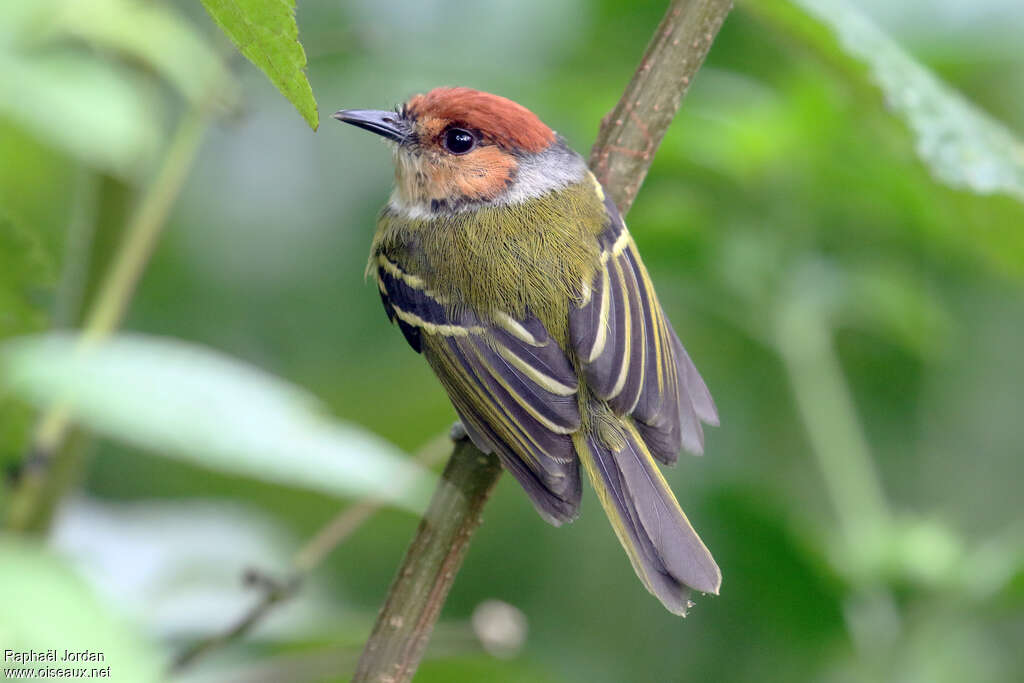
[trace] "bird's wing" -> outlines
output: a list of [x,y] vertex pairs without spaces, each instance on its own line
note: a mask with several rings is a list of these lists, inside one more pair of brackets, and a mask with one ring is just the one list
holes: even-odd
[[681,448],[697,454],[703,452],[703,435],[700,422],[718,425],[717,411],[705,384],[664,314],[634,242],[613,202],[607,197],[605,203],[610,222],[599,238],[601,249],[599,268],[581,300],[570,312],[570,341],[580,361],[587,384],[598,398],[607,401],[616,414],[633,416],[637,428],[654,456],[666,463],[674,463]]
[[399,262],[399,258],[381,253],[376,256],[376,275],[384,306],[390,318],[398,323],[413,349],[423,353],[444,386],[470,437],[484,452],[495,452],[509,471],[519,480],[544,518],[556,524],[575,518],[580,498],[579,467],[570,435],[582,426],[578,402],[578,379],[565,353],[535,317],[515,319],[507,315],[491,316],[494,322],[486,322],[467,309],[448,306],[426,287],[424,280]]

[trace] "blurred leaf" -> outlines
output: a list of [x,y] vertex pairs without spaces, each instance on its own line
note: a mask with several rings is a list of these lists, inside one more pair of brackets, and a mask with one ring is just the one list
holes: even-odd
[[[4,3],[0,8],[0,116],[6,116],[44,142],[102,170],[127,179],[146,171],[162,139],[163,108],[156,76],[162,77],[192,102],[227,107],[234,103],[236,92],[229,73],[219,57],[194,27],[165,5],[134,0],[40,0],[30,3]],[[150,70],[134,68],[139,62]]]
[[[48,322],[50,309],[49,300],[56,283],[54,260],[41,243],[37,233],[22,229],[0,215],[0,316],[0,340],[16,334],[26,334],[42,330]],[[19,459],[33,416],[27,406],[14,401],[0,393],[0,464],[13,463]]]
[[923,357],[933,357],[945,350],[953,325],[941,301],[922,278],[897,262],[846,262],[815,252],[784,251],[781,244],[756,233],[738,232],[722,239],[714,273],[723,285],[721,294],[715,293],[715,302],[729,296],[737,298],[730,304],[728,313],[718,313],[759,341],[768,339],[767,329],[772,323],[769,315],[779,303],[801,299],[810,304],[833,325],[871,331]]
[[311,87],[305,74],[306,56],[298,37],[294,0],[202,0],[209,14],[246,57],[266,74],[271,81],[296,108],[314,131],[318,126],[318,111]]
[[[53,546],[66,556],[102,599],[150,631],[165,637],[209,637],[220,631],[235,616],[248,610],[254,599],[252,588],[239,579],[252,567],[271,576],[285,576],[298,545],[279,520],[255,506],[192,498],[174,501],[107,502],[76,497],[61,505],[51,535]],[[260,626],[260,637],[280,640],[297,637],[324,621],[337,618],[342,605],[328,595],[316,577],[309,577],[299,592],[270,620]]]
[[129,178],[144,171],[158,149],[162,134],[158,107],[152,92],[141,79],[114,64],[79,52],[69,50],[32,56],[0,51],[0,116],[9,116],[42,140],[90,164],[122,177]]
[[36,234],[20,228],[0,214],[0,272],[3,276],[0,280],[0,338],[36,331],[43,328],[47,320],[48,299],[56,282],[54,259],[45,249]]
[[908,122],[917,139],[916,151],[938,179],[952,186],[983,194],[1003,192],[1024,201],[1024,145],[1004,125],[990,117],[942,82],[905,52],[858,10],[840,0],[792,0],[833,29],[844,49],[869,65],[877,85],[883,90],[891,107]]
[[[58,661],[27,664],[32,668],[47,666],[63,668],[64,666],[110,668],[109,679],[137,683],[161,680],[163,663],[157,653],[126,624],[120,622],[58,558],[36,546],[9,538],[0,538],[0,624],[0,639],[4,647],[16,651],[57,649]],[[102,653],[103,662],[59,662],[65,649]],[[15,664],[8,660],[3,666],[8,667]],[[69,680],[83,680],[75,676]]]
[[1011,591],[1015,582],[1020,586],[1024,586],[1024,519],[1017,519],[1009,524],[1007,528],[982,541],[966,558],[961,568],[961,579],[965,592],[976,599],[990,599],[1003,591]]
[[375,497],[394,505],[418,512],[424,506],[433,475],[403,457],[400,451],[383,440],[356,427],[327,420],[317,399],[303,390],[224,355],[179,341],[128,334],[82,351],[74,337],[58,334],[12,340],[0,347],[0,382],[15,394],[43,406],[59,401],[68,403],[79,422],[105,435],[208,467],[287,485],[295,485],[328,493]]
[[928,289],[922,281],[911,273],[895,264],[870,263],[851,266],[848,275],[848,290],[843,315],[851,322],[874,328],[911,351],[926,357],[933,356],[943,351],[949,340],[953,325],[947,312],[936,294]]
[[215,99],[228,106],[236,95],[230,75],[218,55],[203,39],[197,30],[169,7],[161,4],[138,2],[134,0],[65,0],[54,14],[49,31],[79,38],[90,44],[114,49],[141,61],[163,76],[195,104]]
[[902,516],[896,518],[890,523],[862,535],[855,546],[832,538],[831,558],[836,572],[854,584],[869,585],[885,584],[946,591],[951,595],[961,589],[961,566],[965,557],[965,543],[952,528],[936,519]]
[[5,47],[23,45],[42,26],[46,24],[48,17],[52,15],[57,3],[61,0],[36,0],[32,2],[10,2],[0,3],[0,44]]
[[76,201],[80,196],[75,189],[79,180],[87,171],[60,150],[47,144],[15,122],[0,116],[0,159],[5,160],[0,165],[0,215],[14,223],[17,229],[27,233],[44,245],[45,251],[55,257],[63,252],[70,214]]

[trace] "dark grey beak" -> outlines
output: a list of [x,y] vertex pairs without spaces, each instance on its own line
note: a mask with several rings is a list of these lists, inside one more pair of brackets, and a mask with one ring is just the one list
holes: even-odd
[[393,111],[363,110],[340,110],[332,115],[335,119],[364,129],[400,143],[407,139],[410,132],[408,125],[400,116]]

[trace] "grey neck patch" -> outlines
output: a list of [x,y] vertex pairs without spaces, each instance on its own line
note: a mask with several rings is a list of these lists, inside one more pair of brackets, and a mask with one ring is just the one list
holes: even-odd
[[586,166],[581,156],[568,147],[563,139],[559,136],[556,143],[542,153],[521,159],[519,165],[514,184],[496,201],[513,204],[522,202],[581,181],[586,173]]
[[539,154],[520,157],[514,181],[504,192],[491,202],[468,201],[452,206],[447,203],[409,202],[399,196],[397,189],[391,195],[388,206],[389,212],[411,219],[427,219],[440,214],[476,210],[485,206],[519,204],[551,192],[581,182],[587,173],[587,167],[582,157],[570,148],[562,137],[558,136],[555,144]]

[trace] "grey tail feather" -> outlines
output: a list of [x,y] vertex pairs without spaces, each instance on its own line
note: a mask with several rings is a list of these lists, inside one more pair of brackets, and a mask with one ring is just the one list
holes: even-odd
[[680,381],[680,388],[684,387],[695,412],[700,421],[711,426],[719,426],[720,422],[717,408],[704,381],[688,353],[673,330],[671,335],[675,349]]
[[604,444],[602,439],[594,434],[587,435],[581,446],[588,451],[581,454],[608,515],[639,577],[648,589],[673,613],[684,615],[689,605],[689,589],[717,595],[722,578],[718,566],[682,511],[641,438],[632,425],[623,424],[624,445],[617,450]]

